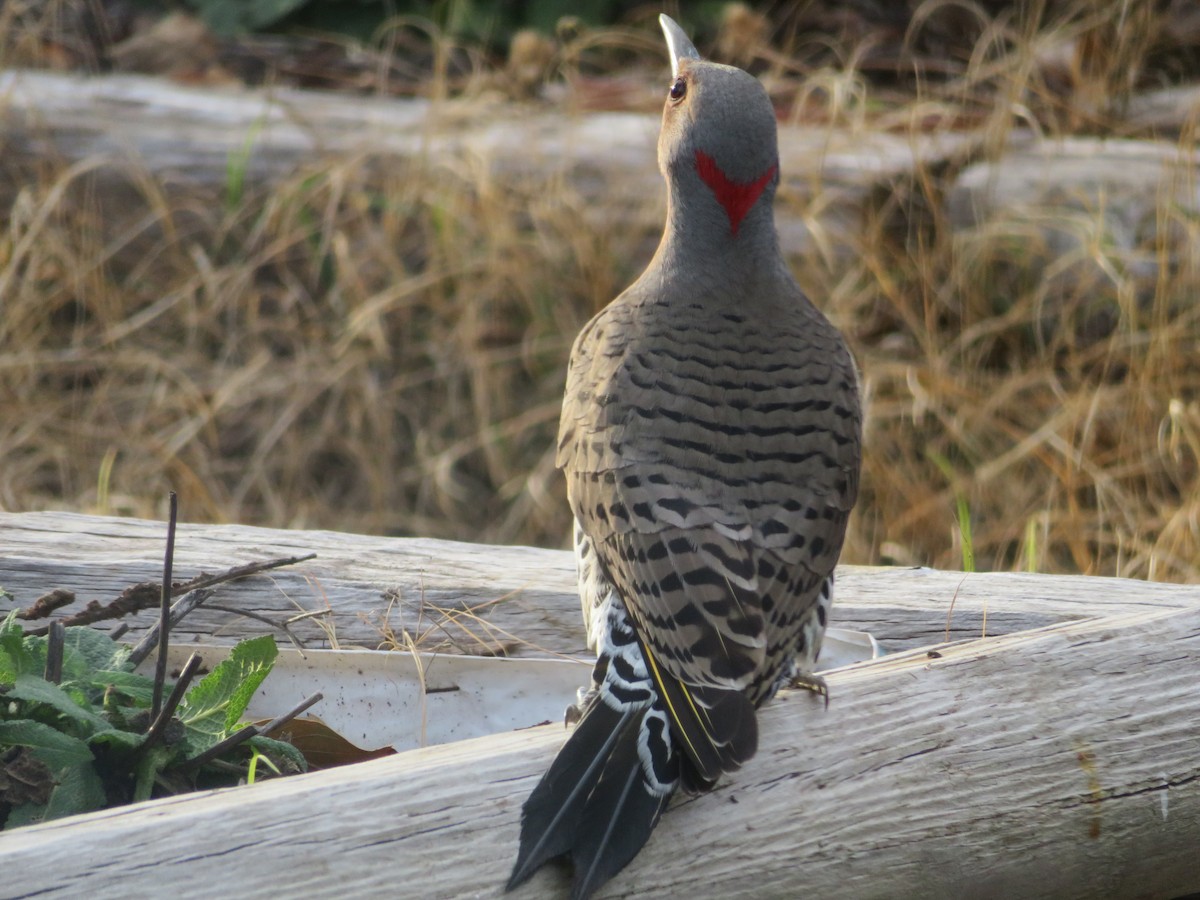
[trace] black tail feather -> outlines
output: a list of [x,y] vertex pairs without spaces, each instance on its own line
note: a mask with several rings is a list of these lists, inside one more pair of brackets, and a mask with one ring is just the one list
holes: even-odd
[[699,792],[711,789],[722,773],[732,773],[757,753],[758,731],[754,706],[742,691],[691,685],[685,685],[652,664],[651,671],[679,736],[678,743],[690,764],[684,766],[684,788],[690,792]]
[[572,856],[575,869],[572,900],[582,900],[620,871],[641,849],[648,840],[670,798],[670,794],[656,794],[650,790],[643,775],[638,752],[638,732],[640,725],[629,727],[615,746],[579,827]]
[[[560,856],[569,856],[575,867],[572,897],[583,900],[625,866],[645,844],[669,800],[672,791],[654,790],[645,776],[639,750],[639,735],[650,708],[616,711],[594,695],[578,725],[523,807],[519,852],[506,891],[522,883],[547,861]],[[678,773],[678,757],[672,750],[669,759],[657,761],[657,770]]]

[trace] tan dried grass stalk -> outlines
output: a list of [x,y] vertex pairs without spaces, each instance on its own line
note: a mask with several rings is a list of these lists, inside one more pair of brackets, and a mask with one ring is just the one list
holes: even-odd
[[[0,505],[7,509],[66,508],[151,516],[169,487],[178,491],[188,519],[563,545],[569,516],[551,453],[566,356],[578,327],[636,275],[657,238],[652,228],[589,224],[585,201],[561,180],[497,183],[485,167],[465,160],[380,174],[352,157],[317,163],[266,193],[249,185],[234,198],[170,186],[127,163],[99,160],[0,173],[4,210],[0,244]],[[941,210],[947,172],[922,170],[878,204],[852,253],[836,253],[820,223],[826,199],[818,194],[805,211],[816,239],[807,256],[794,260],[803,284],[849,334],[861,362],[869,412],[862,498],[852,522],[845,560],[957,566],[955,495],[968,503],[977,566],[1200,581],[1200,221],[1164,196],[1138,252],[1156,265],[1139,270],[1108,245],[1102,210],[1045,211],[1043,219],[1009,218],[955,233]],[[1016,121],[1048,130],[1100,123],[1113,103],[1071,112],[1071,99],[1043,78],[1047,49],[1112,28],[1112,5],[1082,3],[992,19],[972,5],[980,35],[973,58],[947,62],[948,75],[907,96],[870,97],[850,52],[844,69],[791,88],[804,116],[892,128],[973,127],[998,154]],[[1153,24],[1137,19],[1108,64],[1088,63],[1086,89],[1126,90],[1116,68],[1150,45]],[[780,98],[788,97],[786,55],[764,47]],[[1046,244],[1048,226],[1073,238],[1065,254]],[[947,5],[930,3],[913,23],[927,29]]]

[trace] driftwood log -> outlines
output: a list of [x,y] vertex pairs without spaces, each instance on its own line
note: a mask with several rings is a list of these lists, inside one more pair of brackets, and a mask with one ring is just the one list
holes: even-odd
[[[786,694],[763,710],[760,754],[710,795],[676,801],[644,851],[601,896],[1030,897],[1176,897],[1200,890],[1195,848],[1200,845],[1200,588],[1109,579],[848,568],[840,573],[838,621],[867,627],[887,645],[912,649],[829,674],[833,701],[827,710],[807,694]],[[20,829],[0,839],[0,897],[125,897],[155,894],[167,883],[176,898],[303,892],[305,896],[497,896],[515,853],[520,806],[563,738],[554,725],[403,753],[385,760],[237,789],[176,798]],[[477,607],[513,635],[533,634],[556,650],[580,643],[566,552],[224,526],[182,526],[177,539],[176,573],[309,549],[320,555],[302,567],[223,586],[227,602],[276,611],[328,604],[334,632],[371,636],[370,614],[393,604],[393,615],[413,616],[423,594],[445,611]],[[103,598],[134,580],[154,578],[164,536],[161,523],[49,513],[0,514],[0,584],[26,602],[56,586]],[[564,896],[567,875],[551,868],[514,896]],[[207,623],[234,638],[230,620]]]
[[[567,106],[504,103],[488,98],[441,101],[360,96],[285,88],[255,89],[182,84],[162,78],[134,75],[92,76],[44,71],[0,70],[0,159],[13,162],[59,159],[126,182],[150,172],[168,186],[226,187],[233,167],[245,184],[270,186],[308,166],[338,159],[356,159],[375,173],[418,166],[432,177],[487,177],[509,182],[531,179],[567,183],[585,199],[586,214],[628,225],[640,215],[652,232],[663,214],[644,198],[664,196],[654,150],[660,119],[654,112],[574,111]],[[1054,202],[1101,216],[1114,230],[1119,248],[1152,218],[1156,195],[1171,196],[1184,212],[1196,206],[1187,186],[1194,181],[1197,157],[1175,141],[1046,140],[1017,129],[1001,159],[977,163],[953,182],[948,195],[951,219],[960,226],[974,224],[998,206]],[[815,247],[825,256],[854,252],[865,211],[918,170],[962,165],[977,156],[984,135],[915,130],[897,134],[877,128],[780,124],[781,201],[777,214],[782,244],[789,253]],[[1200,109],[1200,89],[1190,86],[1138,96],[1130,109],[1135,123],[1173,133],[1187,127]]]
[[[554,173],[573,172],[581,178],[616,175],[636,182],[659,181],[654,151],[659,125],[658,113],[622,112],[580,112],[534,105],[499,104],[493,99],[432,102],[427,100],[369,97],[286,88],[261,89],[186,85],[159,78],[135,75],[92,76],[29,70],[0,71],[0,112],[6,152],[76,161],[92,158],[133,159],[149,171],[218,186],[228,179],[230,157],[245,153],[248,179],[274,181],[301,165],[334,155],[361,154],[387,159],[430,159],[474,156],[494,163],[501,173],[545,173],[548,162]],[[861,189],[867,181],[909,172],[920,163],[936,164],[970,143],[962,135],[862,133],[840,128],[802,128],[784,125],[781,137],[781,169],[793,182],[814,181]]]
[[[0,70],[0,157],[13,162],[58,159],[132,177],[149,171],[169,185],[224,186],[235,162],[247,184],[270,185],[308,165],[336,159],[358,159],[377,172],[418,165],[436,177],[458,178],[467,172],[508,181],[530,178],[565,182],[590,201],[583,206],[601,218],[611,216],[628,228],[630,216],[642,215],[654,230],[663,214],[645,199],[666,196],[656,164],[657,112],[575,112],[559,107],[497,103],[493,98],[444,101],[357,96],[284,88],[260,89],[184,85],[160,78],[132,75],[88,76],[53,72]],[[782,126],[780,137],[782,183],[779,224],[783,246],[793,253],[816,242],[822,253],[848,252],[848,238],[860,230],[863,207],[873,191],[924,166],[936,166],[965,153],[976,139],[957,133],[897,135],[868,129]]]
[[[182,525],[176,540],[174,576],[181,580],[256,560],[316,552],[315,560],[221,586],[210,603],[278,620],[313,612],[321,614],[294,621],[288,628],[306,647],[379,647],[387,630],[428,636],[424,649],[476,654],[503,651],[512,656],[586,655],[571,555],[564,551],[419,539],[399,539],[320,531],[294,531],[230,525]],[[1200,606],[1200,587],[1118,579],[1003,573],[960,573],[927,569],[841,566],[832,620],[836,625],[870,632],[890,651],[951,641],[1009,634],[1059,623],[1130,612]],[[166,528],[163,522],[51,512],[0,514],[0,586],[13,595],[11,602],[0,597],[0,615],[57,588],[75,592],[78,601],[57,611],[65,617],[91,599],[106,603],[132,583],[160,580]],[[262,621],[203,606],[179,624],[173,641],[229,644],[264,631]],[[126,620],[135,641],[157,618],[148,610]]]
[[[1200,840],[1200,693],[1196,689],[1196,662],[1200,657],[1200,608],[1133,612],[929,651],[915,650],[831,674],[833,701],[827,711],[809,695],[785,694],[763,711],[760,754],[710,794],[676,803],[639,856],[600,896],[795,897],[1174,897],[1200,890],[1195,850]],[[516,850],[520,806],[563,737],[558,725],[409,752],[379,761],[259,785],[144,804],[18,830],[0,840],[1,897],[121,898],[156,895],[168,884],[173,897],[252,896],[498,896]],[[565,896],[566,874],[551,867],[513,896],[520,898]]]

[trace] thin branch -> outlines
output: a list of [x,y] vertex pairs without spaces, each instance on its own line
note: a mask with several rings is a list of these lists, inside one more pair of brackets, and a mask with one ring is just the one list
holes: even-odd
[[[215,759],[206,762],[211,771],[216,771],[226,773],[238,777],[240,784],[247,774],[247,765],[231,763],[220,759]],[[186,789],[180,793],[187,793]]]
[[[213,589],[199,589],[184,595],[171,607],[170,626],[173,627],[183,618],[215,593]],[[129,659],[135,667],[141,663],[157,645],[159,627],[157,623],[148,630],[131,651]]]
[[317,609],[296,614],[290,617],[285,621],[288,625],[309,619],[321,617],[327,617],[332,614],[332,610],[328,609]]
[[180,768],[186,770],[199,768],[217,757],[234,748],[249,739],[258,735],[258,729],[253,725],[248,725],[194,757],[181,764]]
[[146,737],[137,752],[139,756],[147,752],[159,741],[202,662],[201,658],[197,653],[192,653],[185,664],[171,692],[161,710],[148,729]]
[[311,560],[317,557],[317,553],[312,552],[307,554],[296,556],[275,558],[268,560],[254,562],[232,567],[223,572],[212,575],[202,574],[177,586],[173,594],[178,595],[187,591],[216,585],[273,569]]
[[264,735],[283,726],[321,700],[324,696],[319,692],[310,696],[287,712],[272,720],[262,727],[248,725],[194,757],[181,764],[181,769],[197,769],[255,736]]
[[169,493],[169,509],[166,546],[161,586],[160,617],[156,665],[151,708],[151,717],[156,720],[160,717],[162,706],[162,696],[167,674],[167,655],[171,622],[171,592],[173,561],[177,519],[178,500],[176,492]]
[[[143,582],[128,587],[115,599],[106,604],[93,600],[88,603],[84,610],[62,619],[64,625],[73,626],[90,624],[107,619],[113,619],[158,606],[161,595],[161,585],[153,582]],[[306,561],[316,558],[316,552],[303,555],[277,558],[239,565],[213,575],[202,573],[188,581],[173,585],[171,591],[171,597],[180,597],[192,591],[235,580],[265,571]],[[28,635],[46,635],[47,626],[26,630]]]
[[965,574],[956,587],[951,599],[947,612],[946,622],[944,636],[944,642],[948,643],[953,612],[958,595],[961,588],[966,579]]
[[65,628],[60,622],[51,622],[49,627],[46,662],[44,676],[45,680],[54,684],[61,683],[64,651]]
[[324,698],[322,692],[317,692],[304,700],[288,711],[258,728],[259,735],[267,735],[282,727]]
[[[96,600],[89,601],[83,610],[61,620],[66,627],[90,624],[108,619],[114,619],[156,606],[160,602],[161,588],[158,583],[144,582],[127,587],[118,597],[106,604],[102,604]],[[48,625],[26,631],[30,635],[43,635],[47,633]]]
[[[274,620],[269,617],[256,612],[218,604],[208,604],[208,609],[221,611],[253,619],[264,623],[283,632],[291,641],[297,650],[303,650],[304,646],[289,628],[288,620],[280,621]],[[317,611],[323,613],[325,611]]]

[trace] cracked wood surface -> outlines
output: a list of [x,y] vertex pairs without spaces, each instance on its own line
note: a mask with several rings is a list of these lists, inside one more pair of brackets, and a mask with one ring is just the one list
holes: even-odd
[[[366,536],[324,531],[293,531],[233,525],[182,525],[177,535],[174,571],[177,581],[263,558],[317,552],[312,561],[219,586],[211,603],[280,621],[306,612],[325,610],[323,615],[295,621],[289,628],[308,648],[329,647],[332,633],[338,646],[374,648],[384,641],[385,629],[424,636],[420,647],[477,654],[500,648],[515,656],[587,655],[569,551]],[[834,625],[871,632],[890,651],[981,636],[999,635],[1098,616],[1200,605],[1200,587],[1118,579],[1002,573],[958,573],[926,569],[842,566],[839,573],[832,619]],[[0,583],[15,599],[0,598],[0,616],[57,588],[76,592],[77,602],[57,612],[68,616],[90,600],[109,601],[131,584],[160,579],[166,529],[164,522],[52,512],[0,513]],[[230,644],[268,629],[262,622],[229,611],[200,608],[181,622],[173,640]],[[135,640],[157,619],[149,610],[125,619]]]
[[[1200,607],[1147,609],[943,648],[938,657],[917,649],[830,673],[830,708],[804,693],[785,693],[763,710],[760,753],[709,795],[675,801],[641,854],[598,896],[1027,898],[1176,897],[1200,890],[1195,848],[1200,845],[1200,692],[1195,689],[1200,647]],[[18,830],[0,838],[0,898],[123,898],[156,895],[168,884],[174,900],[228,895],[362,898],[383,896],[498,897],[516,852],[520,806],[562,740],[562,726],[547,726],[401,754],[355,766],[241,788],[163,800]],[[516,900],[566,896],[566,874],[553,866],[511,895]]]

